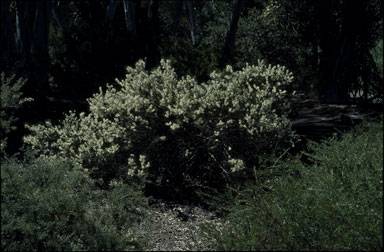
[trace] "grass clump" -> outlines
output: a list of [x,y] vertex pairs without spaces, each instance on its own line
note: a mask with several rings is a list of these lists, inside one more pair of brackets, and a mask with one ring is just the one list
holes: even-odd
[[122,183],[115,181],[111,184],[109,191],[97,189],[92,181],[84,170],[70,162],[54,157],[42,157],[28,163],[20,163],[14,160],[4,161],[1,165],[1,246],[2,250],[25,250],[29,251],[48,250],[56,251],[61,250],[141,250],[143,245],[136,239],[131,229],[133,224],[141,220],[146,202],[139,191]]
[[263,185],[253,185],[239,192],[230,208],[230,213],[226,217],[227,227],[220,231],[209,226],[208,231],[217,240],[217,249],[222,250],[372,250],[382,250],[383,223],[383,126],[381,122],[380,124],[359,126],[350,132],[342,135],[340,139],[332,138],[324,142],[311,144],[309,157],[313,164],[304,164],[297,158],[280,164],[280,170],[285,170],[290,175],[265,181]]

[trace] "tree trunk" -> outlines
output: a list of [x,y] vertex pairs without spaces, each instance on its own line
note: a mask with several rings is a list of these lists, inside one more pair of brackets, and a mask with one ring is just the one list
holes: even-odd
[[184,0],[181,0],[176,2],[175,11],[173,15],[171,29],[172,34],[176,34],[178,30],[181,18],[183,12],[184,4]]
[[331,22],[332,17],[331,14],[331,0],[324,0],[316,2],[318,11],[319,27],[319,63],[319,83],[318,87],[319,89],[320,99],[323,103],[327,98],[327,91],[328,87],[332,80],[331,75],[333,59],[332,47],[335,42],[332,38],[331,31],[332,27]]
[[318,39],[315,37],[312,41],[311,45],[312,55],[312,70],[314,73],[318,73],[319,66],[320,62],[320,47]]
[[92,24],[97,26],[101,24],[102,24],[103,20],[104,9],[103,11],[102,8],[100,4],[100,0],[88,0],[89,4],[89,10],[90,20]]
[[159,6],[159,1],[157,0],[150,0],[148,6],[147,16],[150,23],[154,21],[157,18]]
[[348,36],[349,37],[344,37],[342,45],[340,49],[340,52],[333,70],[332,77],[332,81],[328,87],[327,92],[327,97],[326,102],[336,104],[344,104],[348,102],[348,87],[346,81],[345,75],[347,70],[348,64],[350,62],[352,49],[352,42],[353,44],[352,38]]
[[114,18],[118,4],[120,3],[120,1],[114,0],[110,0],[110,1],[107,7],[107,10],[104,21],[105,24],[112,24],[112,22]]
[[147,59],[146,65],[149,69],[150,68],[154,67],[157,63],[158,59],[160,56],[157,50],[156,51],[159,31],[159,22],[158,18],[159,2],[158,0],[150,0],[148,6],[147,14],[148,26],[148,32],[145,32],[144,36],[146,37],[146,45],[145,52]]
[[13,61],[11,58],[15,57],[17,53],[17,48],[15,38],[15,34],[12,21],[11,23],[10,8],[10,0],[3,0],[1,3],[1,28],[0,49],[1,47],[0,53],[1,63],[0,67],[3,69],[10,66],[9,65]]
[[15,1],[16,17],[17,40],[19,52],[23,59],[23,64],[25,71],[23,74],[26,75],[23,77],[28,77],[30,70],[31,48],[33,29],[35,21],[36,15],[36,1],[17,0]]
[[241,7],[243,0],[234,0],[234,4],[233,6],[231,18],[228,30],[226,37],[224,46],[223,51],[223,63],[226,64],[233,59],[234,55],[235,47],[235,39],[237,31],[238,26],[238,22],[240,15]]
[[349,102],[348,77],[352,59],[352,51],[356,44],[356,36],[361,33],[362,21],[362,12],[364,9],[364,3],[360,0],[350,0],[348,1],[343,1],[342,20],[342,43],[333,69],[331,85],[328,86],[326,103],[330,103],[345,104]]
[[49,90],[48,71],[49,73],[49,61],[48,44],[50,20],[50,12],[51,14],[50,3],[48,0],[40,0],[36,2],[36,18],[33,27],[33,33],[31,47],[31,58],[28,76],[29,82],[28,81],[30,93],[35,100],[35,104],[38,111],[33,111],[38,115],[43,117],[48,112],[47,105]]
[[64,25],[62,21],[62,19],[57,9],[57,5],[53,3],[51,5],[51,9],[52,15],[60,29],[62,33],[62,34],[66,35],[67,33],[66,27]]
[[364,2],[360,0],[353,0],[343,1],[342,6],[341,43],[334,38],[331,31],[335,31],[338,29],[331,25],[331,0],[323,0],[318,2],[319,14],[320,36],[320,46],[321,50],[320,57],[320,85],[319,83],[321,97],[321,101],[326,103],[345,104],[349,102],[349,93],[350,69],[353,57],[353,51],[356,44],[356,39],[358,34],[361,34],[362,21],[362,13],[364,10]]
[[136,39],[136,30],[135,11],[135,4],[134,0],[124,0],[124,10],[126,25],[128,33],[129,36],[132,41],[135,41]]
[[195,26],[194,8],[193,5],[192,0],[188,0],[187,4],[188,8],[188,15],[189,21],[191,28],[191,36],[192,44],[195,45],[196,38]]

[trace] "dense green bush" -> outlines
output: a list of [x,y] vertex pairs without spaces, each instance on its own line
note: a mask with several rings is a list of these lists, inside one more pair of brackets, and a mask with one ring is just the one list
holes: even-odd
[[61,250],[132,250],[140,249],[141,245],[135,238],[131,230],[133,224],[141,219],[145,203],[139,191],[118,182],[112,183],[109,191],[96,190],[92,181],[84,170],[75,165],[62,159],[45,157],[35,160],[29,164],[18,163],[17,161],[4,161],[1,166],[1,250],[31,251],[44,250]]
[[4,157],[5,152],[7,144],[8,137],[10,133],[16,129],[15,125],[18,120],[17,116],[17,112],[23,103],[30,100],[26,98],[22,98],[22,94],[21,89],[25,84],[25,80],[19,78],[17,80],[15,76],[7,77],[5,73],[1,73],[0,78],[0,142],[0,157]]
[[339,139],[333,138],[321,144],[313,144],[311,158],[313,165],[303,165],[298,158],[280,164],[280,168],[285,170],[292,175],[266,180],[264,184],[250,187],[246,190],[240,191],[231,208],[231,212],[227,217],[227,225],[222,231],[212,228],[208,229],[217,241],[217,249],[222,250],[372,250],[381,250],[383,242],[383,127],[382,123],[374,126],[362,126],[344,135]]
[[231,173],[257,166],[257,155],[276,148],[291,140],[290,121],[286,118],[289,111],[289,94],[284,90],[293,80],[291,73],[281,66],[268,66],[261,61],[255,66],[248,65],[239,71],[233,71],[229,65],[223,73],[211,73],[209,82],[199,84],[189,76],[178,78],[169,61],[162,61],[161,66],[149,72],[145,70],[145,62],[139,61],[134,68],[128,67],[126,78],[118,82],[118,87],[108,85],[107,91],[96,94],[88,100],[90,113],[77,115],[71,112],[57,127],[49,123],[28,127],[33,133],[24,139],[38,155],[56,155],[73,159],[88,169],[92,169],[94,175],[108,180],[116,176],[129,177],[144,177],[157,187],[167,188],[177,195],[177,190],[186,191],[187,188],[206,185],[214,181],[218,184],[228,180]]

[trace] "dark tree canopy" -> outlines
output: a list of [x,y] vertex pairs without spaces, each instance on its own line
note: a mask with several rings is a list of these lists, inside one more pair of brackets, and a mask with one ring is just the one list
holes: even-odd
[[[29,1],[25,0],[3,0],[1,4],[1,70],[29,79],[25,89],[26,95],[36,98],[37,109],[51,108],[49,101],[67,100],[70,108],[82,109],[79,103],[116,77],[123,76],[126,65],[132,65],[139,59],[146,59],[148,68],[156,66],[161,58],[172,59],[179,74],[190,74],[201,80],[205,80],[211,71],[222,69],[227,63],[239,68],[247,62],[254,63],[260,58],[274,64],[284,64],[295,73],[296,81],[291,88],[314,93],[327,103],[350,103],[350,93],[359,90],[363,91],[362,99],[367,102],[384,95],[380,84],[383,80],[380,57],[380,44],[382,49],[383,3],[378,0],[326,0],[322,1],[298,0],[275,1],[271,0],[225,0],[221,1],[209,0],[200,1],[194,0],[167,1],[153,0],[140,1],[136,0],[96,0],[74,1],[44,0]],[[65,111],[69,108],[60,103],[54,111]],[[49,116],[38,109],[34,116]]]

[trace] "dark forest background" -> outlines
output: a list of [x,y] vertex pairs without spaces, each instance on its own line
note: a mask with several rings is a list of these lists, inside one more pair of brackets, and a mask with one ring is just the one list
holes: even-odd
[[25,96],[34,98],[34,102],[26,105],[20,112],[19,131],[24,122],[36,122],[49,118],[53,120],[61,118],[63,112],[73,109],[81,111],[86,109],[85,100],[108,83],[124,76],[126,66],[130,66],[140,59],[145,59],[147,68],[153,68],[159,64],[160,59],[171,59],[179,75],[189,74],[201,81],[205,81],[213,70],[221,70],[227,63],[238,69],[247,62],[251,64],[262,58],[268,63],[284,65],[294,73],[295,79],[292,89],[319,98],[321,102],[341,104],[383,102],[383,84],[382,38],[383,30],[383,2],[378,0],[355,0],[351,1],[333,0],[316,1],[312,0],[233,0],[180,0],[176,1],[158,0],[92,0],[76,1],[44,0],[3,0],[1,4],[1,52],[0,72],[5,72],[6,76],[15,75],[27,80],[22,90]]

